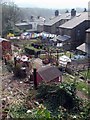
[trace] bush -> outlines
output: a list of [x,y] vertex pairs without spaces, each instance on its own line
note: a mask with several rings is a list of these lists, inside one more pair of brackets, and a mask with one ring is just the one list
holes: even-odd
[[[26,108],[25,105],[21,105],[11,106],[10,111],[9,109],[11,117],[14,118],[22,118],[26,119],[28,118],[32,120],[49,120],[47,119],[54,120],[89,120],[90,118],[90,113],[89,115],[90,107],[90,102],[88,101],[83,101],[80,99],[76,97],[75,83],[69,84],[64,83],[59,85],[52,84],[48,84],[42,83],[38,88],[37,93],[37,97],[36,95],[37,100],[42,99],[43,99],[44,103],[43,104],[45,105],[40,104],[32,109],[32,107],[29,111],[27,106]],[[32,104],[33,106],[33,103]]]
[[14,73],[15,77],[16,77],[20,78],[21,76],[21,71],[20,73],[21,69],[21,66],[18,62],[15,68],[14,66]]
[[12,72],[14,68],[14,64],[12,60],[9,60],[7,63],[7,68],[9,72]]
[[23,105],[15,105],[10,108],[10,110],[9,114],[11,117],[17,119],[15,118],[20,118],[18,119],[22,118],[27,119],[28,118],[32,120],[49,120],[47,119],[51,118],[50,111],[48,111],[42,104],[40,105],[38,106],[40,107],[30,110],[29,110]]
[[79,102],[76,96],[76,87],[75,83],[69,84],[67,84],[63,83],[59,85],[51,84],[44,84],[44,83],[40,85],[38,89],[38,92],[36,98],[39,99],[43,99],[44,102],[47,106],[49,110],[53,111],[57,111],[59,107],[59,106],[63,106],[65,108],[69,111],[75,110],[76,112],[76,108],[78,111]]

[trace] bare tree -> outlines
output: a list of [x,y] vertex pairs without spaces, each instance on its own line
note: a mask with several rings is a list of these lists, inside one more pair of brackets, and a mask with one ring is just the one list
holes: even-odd
[[5,1],[2,5],[2,14],[3,12],[2,17],[2,29],[3,27],[2,31],[3,35],[6,35],[10,29],[14,29],[15,25],[15,23],[17,23],[20,19],[20,13],[21,15],[20,11],[21,12],[17,5],[15,3],[11,2],[5,3]]

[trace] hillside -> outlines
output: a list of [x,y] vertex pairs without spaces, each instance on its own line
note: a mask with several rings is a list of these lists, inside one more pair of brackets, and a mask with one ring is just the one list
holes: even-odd
[[[48,19],[53,16],[54,16],[55,10],[57,9],[52,9],[38,8],[21,8],[21,10],[23,14],[23,18],[26,19],[30,19],[31,16],[41,16],[46,18],[47,19]],[[67,9],[58,9],[60,14],[65,13]],[[76,8],[77,13],[78,12],[82,12],[84,10],[81,8]],[[67,10],[70,12],[70,9]]]

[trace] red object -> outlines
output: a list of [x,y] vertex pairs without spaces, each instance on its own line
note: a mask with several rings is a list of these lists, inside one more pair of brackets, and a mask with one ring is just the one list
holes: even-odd
[[7,40],[2,39],[0,42],[0,44],[2,47],[2,53],[6,52],[9,53],[11,52],[11,42]]
[[[62,76],[56,78],[51,80],[52,81],[47,81],[43,80],[43,79],[37,72],[37,84],[38,84],[44,81],[48,83],[50,82],[55,83],[62,82]],[[60,82],[59,80],[60,78]]]
[[38,70],[37,70],[36,74],[37,73],[36,75],[37,83],[38,84],[42,82],[46,82],[49,83],[50,82],[55,83],[62,82],[62,74],[58,69],[57,67],[51,66],[48,66],[44,67],[43,69],[43,67]]

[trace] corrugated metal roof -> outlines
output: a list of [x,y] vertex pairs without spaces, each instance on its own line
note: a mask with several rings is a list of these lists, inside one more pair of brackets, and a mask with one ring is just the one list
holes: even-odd
[[71,29],[75,27],[86,20],[88,20],[88,12],[84,12],[79,15],[70,20],[62,25],[58,26],[61,28],[64,28]]
[[67,13],[63,14],[53,18],[44,24],[44,25],[51,26],[59,21],[63,19],[71,19],[71,13]]
[[56,68],[58,67],[50,66],[46,66],[45,67],[41,67],[41,68],[37,70],[39,71],[37,71],[42,78],[43,80],[48,81],[54,80],[56,78],[60,76],[61,76],[61,72]]

